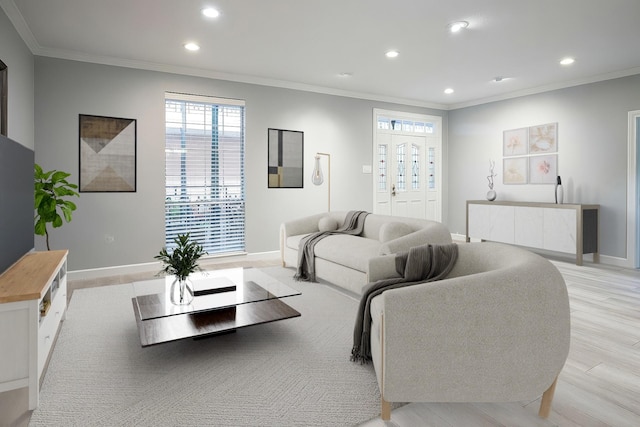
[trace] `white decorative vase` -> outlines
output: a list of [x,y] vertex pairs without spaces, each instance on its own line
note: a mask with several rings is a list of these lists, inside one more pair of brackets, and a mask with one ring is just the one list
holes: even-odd
[[188,305],[193,301],[194,297],[193,285],[189,278],[185,278],[185,280],[181,280],[176,276],[170,288],[170,299],[173,304],[178,305]]
[[487,192],[487,193],[486,197],[488,201],[493,201],[496,199],[497,195],[495,190],[491,189]]
[[560,176],[557,176],[557,182],[555,188],[555,198],[556,204],[562,204],[563,202],[563,189]]

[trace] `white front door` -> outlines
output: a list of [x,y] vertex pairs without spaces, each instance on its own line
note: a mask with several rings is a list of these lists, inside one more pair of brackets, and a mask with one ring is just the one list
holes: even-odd
[[441,206],[441,118],[380,110],[374,110],[374,142],[373,146],[374,174],[374,213],[397,216],[410,217],[440,221],[442,217]]
[[425,150],[425,137],[420,136],[392,135],[390,172],[391,192],[391,215],[405,217],[426,218],[426,192],[425,165],[426,161]]

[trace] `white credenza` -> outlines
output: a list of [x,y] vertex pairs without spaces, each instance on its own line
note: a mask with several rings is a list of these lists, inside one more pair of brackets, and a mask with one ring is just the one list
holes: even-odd
[[598,239],[598,227],[599,205],[563,204],[523,202],[493,202],[478,200],[480,201],[467,201],[466,241],[472,238],[506,243],[533,248],[576,255],[576,265],[582,265],[584,254],[593,253],[593,262],[599,262]]
[[28,253],[0,276],[0,392],[26,387],[29,389],[29,409],[35,409],[38,404],[39,387],[61,323],[64,318],[67,302],[67,284],[66,263],[68,251],[64,250]]

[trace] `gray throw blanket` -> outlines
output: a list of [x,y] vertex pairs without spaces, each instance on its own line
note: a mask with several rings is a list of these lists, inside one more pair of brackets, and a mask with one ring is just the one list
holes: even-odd
[[298,265],[296,274],[294,275],[294,279],[300,281],[309,281],[316,282],[315,267],[315,262],[314,249],[316,244],[325,237],[336,234],[341,234],[358,235],[362,233],[364,226],[364,221],[368,213],[364,211],[349,211],[346,216],[343,225],[339,228],[333,231],[326,231],[316,232],[302,238],[299,243],[298,256]]
[[387,290],[443,279],[449,274],[456,262],[458,254],[458,246],[454,243],[442,245],[433,245],[427,244],[411,248],[408,252],[398,253],[395,260],[396,270],[403,277],[382,280],[368,284],[364,289],[356,319],[354,330],[354,341],[350,360],[362,363],[368,363],[371,359],[370,335],[371,321],[371,313],[370,308],[371,300],[376,296]]

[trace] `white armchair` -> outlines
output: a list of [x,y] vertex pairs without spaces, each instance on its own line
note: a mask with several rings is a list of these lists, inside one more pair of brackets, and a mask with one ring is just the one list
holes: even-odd
[[[570,321],[568,296],[564,280],[555,266],[547,260],[526,250],[508,245],[488,243],[459,243],[459,255],[456,265],[447,279],[388,291],[373,299],[371,309],[372,316],[371,343],[373,361],[382,398],[381,417],[386,420],[390,419],[390,402],[503,402],[535,399],[544,393],[539,415],[544,418],[548,416],[556,380],[567,358],[570,340]],[[394,256],[383,256],[376,259],[379,263],[388,263]]]

